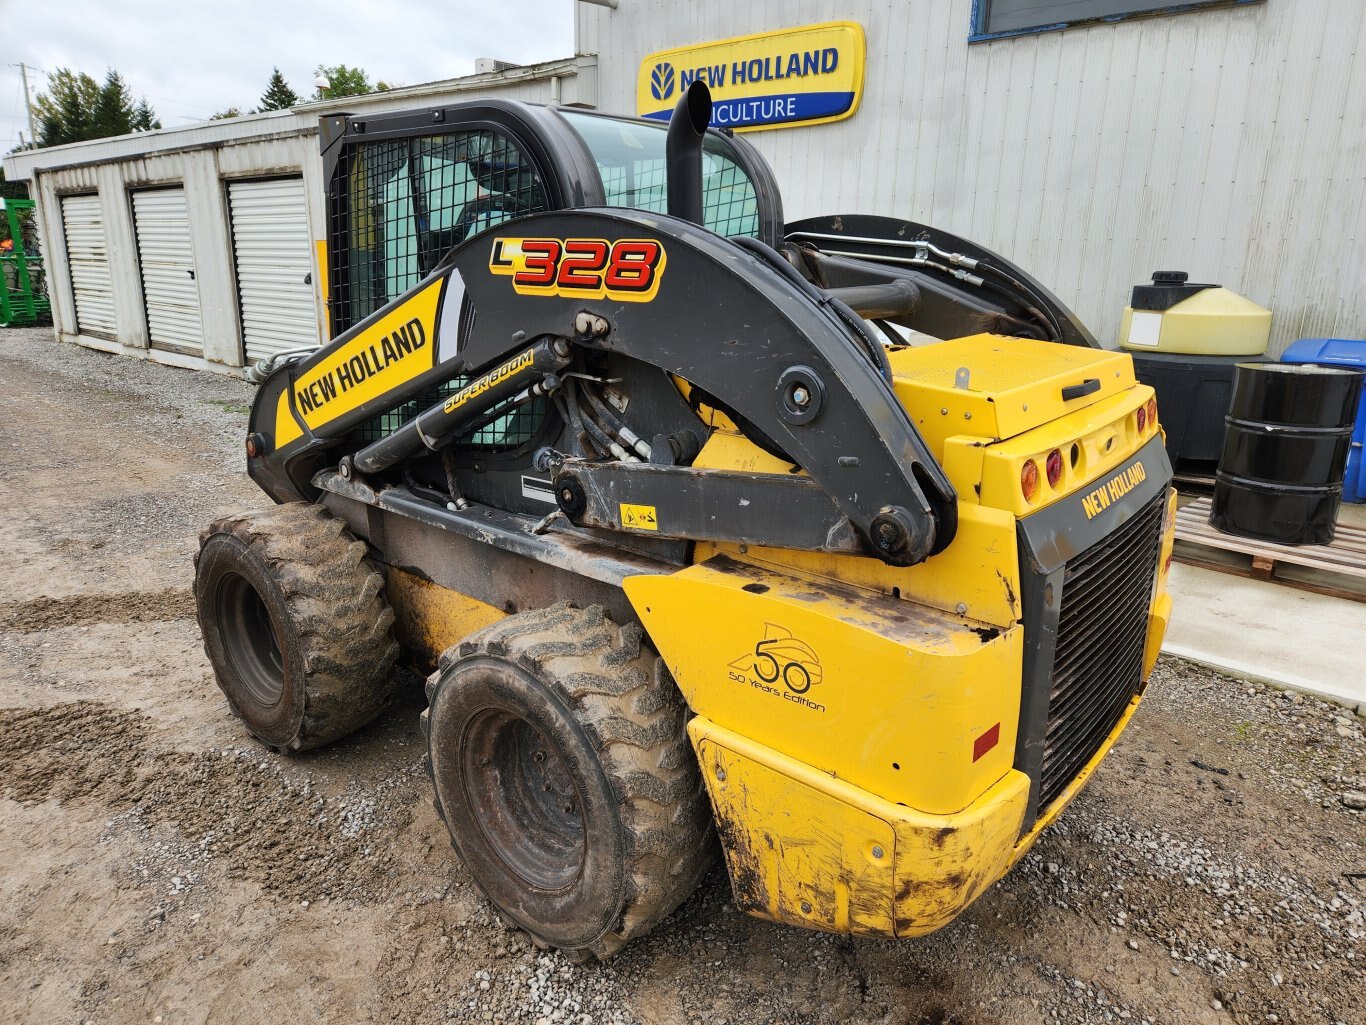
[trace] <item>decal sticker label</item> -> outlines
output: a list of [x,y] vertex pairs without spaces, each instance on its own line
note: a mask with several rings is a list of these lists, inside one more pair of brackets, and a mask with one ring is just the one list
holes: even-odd
[[1083,510],[1088,520],[1092,519],[1113,504],[1118,501],[1147,479],[1146,470],[1143,463],[1140,459],[1131,464],[1094,490],[1082,496],[1081,501]]
[[551,505],[557,505],[552,481],[522,475],[521,480],[521,493],[524,498],[547,503]]
[[790,630],[778,624],[765,623],[763,638],[756,642],[753,649],[729,663],[728,674],[731,681],[751,687],[771,696],[820,712],[826,711],[826,706],[812,699],[808,693],[823,682],[823,667],[817,654],[810,644],[794,636]]
[[443,411],[447,414],[453,413],[467,402],[480,396],[494,386],[520,373],[534,364],[534,351],[527,350],[467,385],[447,398],[443,405]]
[[620,503],[620,516],[623,527],[641,530],[658,531],[658,521],[656,507],[651,506]]
[[292,395],[294,408],[310,429],[315,429],[433,368],[437,315],[445,279],[437,279],[359,334],[323,353],[317,362],[301,372],[277,405],[275,446],[280,447],[303,435],[289,410],[287,395]]
[[650,302],[656,297],[666,266],[666,252],[659,241],[651,239],[620,239],[612,242],[602,239],[500,238],[494,240],[488,267],[492,274],[511,277],[514,291],[523,295],[581,298],[605,298],[628,302]]

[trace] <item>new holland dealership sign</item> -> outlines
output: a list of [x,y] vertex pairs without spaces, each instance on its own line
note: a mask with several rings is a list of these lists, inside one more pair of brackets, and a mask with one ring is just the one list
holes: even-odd
[[713,99],[712,126],[748,130],[835,121],[851,116],[858,108],[863,86],[866,44],[862,26],[854,22],[838,21],[676,48],[651,54],[640,65],[637,88],[637,108],[640,116],[667,121],[681,92],[699,78],[710,87]]

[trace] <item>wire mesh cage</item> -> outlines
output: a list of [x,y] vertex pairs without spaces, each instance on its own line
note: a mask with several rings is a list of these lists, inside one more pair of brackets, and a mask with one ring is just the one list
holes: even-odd
[[[510,139],[494,131],[482,130],[350,144],[339,162],[333,186],[329,232],[332,290],[330,306],[334,335],[346,330],[409,290],[433,271],[445,254],[467,238],[513,217],[546,209],[545,193],[529,160]],[[538,399],[510,411],[462,440],[461,445],[491,452],[518,448],[533,438],[548,409],[544,399]],[[458,377],[372,419],[355,432],[355,441],[364,444],[383,438],[469,381]]]
[[545,193],[529,160],[509,138],[489,129],[401,139],[349,144],[338,165],[333,184],[329,236],[332,290],[330,306],[334,334],[344,331],[413,287],[432,271],[446,253],[469,237],[516,216],[546,209]]

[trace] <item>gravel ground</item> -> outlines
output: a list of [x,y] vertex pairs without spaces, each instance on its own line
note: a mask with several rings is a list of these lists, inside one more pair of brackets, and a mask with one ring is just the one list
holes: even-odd
[[[1134,724],[1072,808],[1015,870],[945,931],[906,943],[860,941],[771,926],[735,912],[721,868],[662,927],[608,963],[580,966],[537,950],[503,926],[473,889],[430,806],[417,721],[423,697],[414,679],[395,708],[358,735],[313,755],[279,758],[256,746],[225,710],[203,656],[188,594],[197,530],[215,515],[265,502],[243,474],[239,447],[252,390],[241,381],[101,355],[53,342],[43,330],[1,331],[0,538],[9,561],[0,614],[0,1018],[22,1022],[363,1022],[750,1023],[1263,1022],[1356,1023],[1366,1020],[1366,749],[1361,718],[1313,699],[1276,692],[1164,658]],[[1344,673],[1360,661],[1344,650]]]

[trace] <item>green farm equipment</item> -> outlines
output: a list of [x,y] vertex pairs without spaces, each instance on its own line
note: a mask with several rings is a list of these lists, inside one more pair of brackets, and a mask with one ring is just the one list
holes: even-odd
[[50,315],[50,304],[44,285],[42,258],[37,251],[36,240],[30,253],[25,244],[25,228],[31,232],[33,201],[0,198],[0,224],[7,227],[8,235],[0,235],[0,327],[31,325]]

